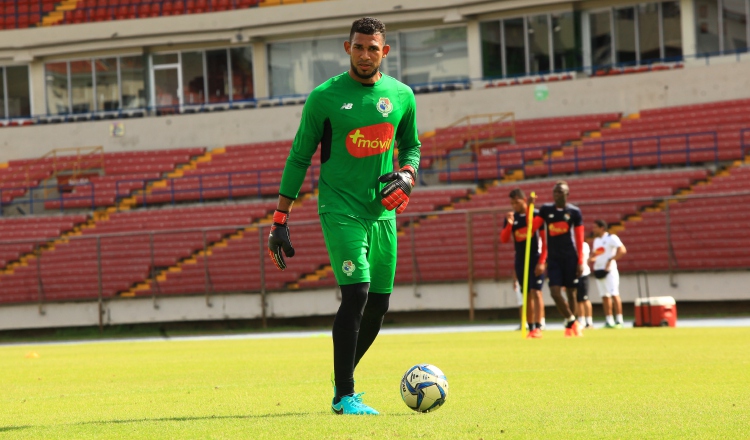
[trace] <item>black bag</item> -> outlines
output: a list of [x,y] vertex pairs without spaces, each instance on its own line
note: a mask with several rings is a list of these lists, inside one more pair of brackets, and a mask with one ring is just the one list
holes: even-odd
[[606,278],[609,272],[608,270],[601,269],[599,270],[595,270],[594,273],[595,278],[599,279],[603,279]]

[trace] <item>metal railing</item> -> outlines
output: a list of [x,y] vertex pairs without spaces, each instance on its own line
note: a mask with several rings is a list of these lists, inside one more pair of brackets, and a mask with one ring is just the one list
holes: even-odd
[[[505,85],[541,83],[563,79],[575,79],[576,74],[581,74],[587,77],[595,77],[617,73],[627,74],[640,72],[644,69],[654,71],[669,69],[671,65],[682,67],[682,63],[691,60],[701,61],[708,65],[716,58],[732,56],[739,62],[747,60],[750,56],[748,49],[741,48],[736,50],[669,57],[621,63],[585,66],[532,73],[524,73],[501,76],[488,76],[446,81],[437,81],[409,84],[417,93],[427,93],[488,87],[500,82]],[[48,113],[0,120],[5,125],[21,126],[35,123],[74,122],[89,120],[123,118],[168,115],[219,110],[240,109],[284,105],[298,105],[305,102],[307,93],[263,98],[252,98],[236,100],[233,96],[227,96],[226,101],[214,103],[173,105],[163,106],[148,106],[115,110],[78,113],[71,112],[54,115]]]
[[[156,308],[158,298],[179,295],[203,295],[209,307],[213,296],[222,293],[260,293],[265,318],[265,296],[268,291],[286,290],[289,284],[300,282],[300,288],[306,288],[301,279],[328,263],[326,250],[300,246],[296,255],[320,255],[320,261],[310,264],[289,259],[287,271],[280,272],[265,263],[269,223],[185,229],[158,230],[75,236],[56,240],[52,250],[45,239],[0,241],[0,250],[8,250],[19,244],[32,245],[34,250],[17,256],[0,269],[0,303],[37,303],[42,314],[46,303],[76,300],[97,300],[100,304],[125,293],[152,299]],[[478,280],[501,280],[510,278],[513,268],[513,245],[499,245],[497,240],[508,206],[492,208],[410,213],[398,217],[400,258],[395,281],[400,285],[411,285],[415,296],[420,296],[420,287],[427,283],[462,282],[468,285],[468,306],[473,316],[474,283]],[[682,223],[675,223],[674,203],[701,199],[732,198],[750,201],[750,191],[719,194],[635,198],[577,203],[584,213],[599,215],[610,210],[620,215],[633,215],[636,211],[622,213],[621,205],[660,206],[663,212],[655,214],[659,223],[648,227],[653,234],[662,238],[662,245],[649,240],[644,246],[658,247],[656,270],[670,274],[675,287],[674,274],[687,268],[679,262],[674,244],[691,238]],[[628,258],[633,264],[620,266],[623,273],[655,269],[640,261],[647,256],[639,254],[634,242],[638,236],[623,238],[627,246],[630,241]],[[296,231],[320,235],[317,221],[293,222],[290,226],[293,242]],[[176,273],[190,265],[195,275],[182,282]],[[227,259],[216,259],[217,253],[230,246],[232,266],[227,266]],[[451,228],[427,228],[429,222],[441,222]],[[732,258],[715,258],[727,262],[726,269],[733,269]],[[329,272],[327,285],[335,286],[334,276]],[[223,282],[233,278],[241,280],[234,284]]]
[[[428,169],[420,171],[420,183],[425,184],[424,175],[437,174],[445,177],[444,181],[451,184],[455,180],[466,182],[467,178],[453,179],[456,172],[473,174],[471,181],[477,182],[481,180],[503,178],[507,169],[517,169],[523,171],[525,175],[537,175],[545,173],[529,173],[532,167],[538,170],[541,165],[546,169],[546,175],[553,175],[556,167],[572,164],[572,169],[566,172],[579,173],[585,164],[590,162],[601,163],[600,171],[606,171],[613,168],[634,170],[638,158],[655,158],[654,163],[647,163],[660,168],[663,164],[663,156],[685,155],[684,164],[689,166],[696,162],[694,158],[696,153],[708,152],[713,153],[713,162],[718,165],[718,135],[716,131],[699,132],[596,141],[588,139],[581,144],[566,146],[557,145],[517,149],[519,148],[502,149],[496,146],[494,151],[482,157],[494,156],[494,167],[481,166],[480,162],[487,163],[487,159],[482,160],[473,152],[450,153],[450,158],[471,157],[471,163],[453,167],[445,155],[441,157],[446,165],[445,169]],[[663,144],[670,139],[684,139],[685,149],[664,148]],[[691,140],[698,137],[711,137],[710,146],[702,147],[691,147]],[[634,144],[652,142],[655,151],[638,152]],[[628,151],[619,153],[607,153],[607,146],[626,146]],[[554,158],[555,152],[565,152],[565,158]],[[624,168],[618,159],[627,159],[628,163]],[[436,159],[433,155],[424,158]],[[608,166],[606,162],[618,164]],[[677,164],[673,159],[669,164]],[[487,172],[494,168],[495,173]],[[590,166],[586,170],[593,170]]]
[[[121,184],[125,186],[129,183],[141,183],[140,193],[135,196],[141,198],[140,206],[148,206],[149,199],[158,201],[154,203],[165,203],[164,198],[159,196],[167,196],[167,203],[174,204],[179,201],[190,200],[202,203],[207,199],[225,198],[232,200],[237,197],[261,197],[277,194],[283,168],[248,171],[197,174],[171,178],[153,180],[131,179],[117,180],[116,185],[116,202],[133,196],[131,189],[121,191]],[[311,165],[306,178],[310,184],[310,192],[317,187],[319,170],[319,166]],[[263,176],[269,174],[278,175],[278,178],[264,180]],[[157,188],[152,185],[156,182],[164,182],[164,188]],[[255,183],[240,183],[244,180],[251,180]]]
[[[521,170],[527,175],[554,175],[557,167],[563,167],[563,172],[579,173],[583,169],[594,171],[594,167],[583,167],[588,163],[601,163],[601,171],[626,168],[631,170],[639,165],[635,162],[640,158],[654,158],[647,165],[663,166],[663,156],[668,155],[673,159],[668,162],[676,165],[675,156],[684,154],[684,161],[678,163],[689,166],[695,163],[695,153],[712,153],[712,161],[717,165],[719,160],[718,135],[716,131],[699,132],[606,140],[585,140],[583,145],[561,146],[557,145],[523,149],[502,149],[497,147],[488,156],[494,156],[494,166],[486,167],[487,159],[479,160],[476,152],[449,153],[437,156],[423,156],[423,159],[433,160],[437,167],[421,169],[418,174],[421,186],[428,186],[426,176],[437,175],[447,183],[500,179],[504,177],[506,170],[513,169]],[[173,205],[180,201],[197,201],[202,203],[206,200],[219,198],[254,197],[258,198],[275,194],[283,168],[248,171],[197,174],[165,179],[122,179],[115,182],[115,203],[134,196],[138,197],[140,206],[158,203],[169,203]],[[91,182],[78,182],[71,187],[87,187],[87,193],[66,192],[60,191],[56,197],[46,197],[51,189],[60,189],[60,185],[46,184],[33,187],[18,187],[0,188],[0,217],[3,208],[12,205],[28,206],[31,213],[37,204],[52,201],[59,203],[59,210],[63,212],[66,206],[71,207],[95,209],[103,203],[97,204],[96,184]],[[740,130],[740,145],[743,158],[750,149],[750,128]],[[14,190],[28,192],[25,199],[3,203],[2,194]],[[311,191],[317,188],[320,165],[311,165],[308,177]],[[685,149],[664,148],[663,144],[673,139],[684,140]],[[650,142],[655,151],[639,152],[635,144]],[[608,146],[626,146],[628,151],[620,153],[607,153]],[[452,159],[467,157],[472,163],[458,166],[452,165]],[[568,158],[555,158],[555,153],[564,149]],[[697,142],[705,143],[707,138],[710,146],[694,147]],[[164,182],[164,188],[153,187],[155,182]],[[627,159],[627,165],[623,166],[618,159]],[[34,196],[40,190],[44,192],[44,197]],[[466,173],[473,174],[472,178],[466,179]],[[85,205],[76,202],[82,200],[89,202]],[[461,178],[455,179],[456,173],[461,173]],[[240,183],[249,180],[254,183]],[[269,179],[264,176],[275,175]],[[572,165],[569,170],[565,165]]]

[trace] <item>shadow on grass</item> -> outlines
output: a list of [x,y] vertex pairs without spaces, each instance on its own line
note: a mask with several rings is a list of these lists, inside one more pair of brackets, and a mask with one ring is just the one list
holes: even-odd
[[296,417],[323,413],[315,413],[289,412],[287,413],[270,414],[248,415],[209,416],[183,417],[176,417],[132,419],[114,420],[91,421],[74,423],[70,425],[116,424],[139,423],[183,422],[190,421],[212,420],[235,419],[254,419],[269,418]]
[[[153,418],[112,420],[100,420],[72,423],[61,426],[103,425],[116,424],[143,423],[183,422],[207,420],[248,419],[278,418],[291,417],[295,417],[311,415],[327,415],[334,416],[330,412],[322,411],[320,412],[292,412],[273,414],[243,415],[216,416],[178,417]],[[0,427],[0,432],[32,428],[38,428],[43,426],[20,426],[12,427]],[[396,414],[390,414],[387,416],[415,416],[410,413],[398,413]]]
[[23,426],[12,426],[0,427],[0,433],[5,432],[20,430],[31,428],[31,426],[25,425]]

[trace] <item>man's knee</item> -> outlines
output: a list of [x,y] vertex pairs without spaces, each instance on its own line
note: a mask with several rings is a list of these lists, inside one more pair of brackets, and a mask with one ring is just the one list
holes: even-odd
[[365,308],[364,313],[367,316],[381,317],[385,315],[389,308],[389,302],[390,294],[370,293],[368,297],[367,303]]

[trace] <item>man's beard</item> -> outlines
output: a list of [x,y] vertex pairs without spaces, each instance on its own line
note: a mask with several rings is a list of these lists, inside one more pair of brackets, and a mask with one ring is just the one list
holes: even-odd
[[360,78],[365,80],[373,78],[375,75],[379,73],[379,66],[375,67],[372,71],[372,72],[368,74],[364,74],[360,73],[358,69],[353,62],[350,62],[352,69],[352,70],[356,76]]

